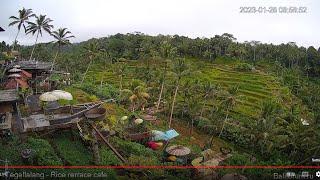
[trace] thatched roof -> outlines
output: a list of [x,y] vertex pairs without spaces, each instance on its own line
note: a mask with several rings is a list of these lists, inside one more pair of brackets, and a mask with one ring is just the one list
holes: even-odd
[[13,67],[14,65],[18,65],[22,68],[19,69],[30,70],[32,69],[37,70],[50,70],[50,69],[52,65],[53,64],[49,62],[37,61],[20,61],[16,62],[17,63],[10,65]]
[[0,102],[6,102],[17,101],[19,97],[18,96],[17,91],[15,89],[11,89],[9,90],[0,90]]

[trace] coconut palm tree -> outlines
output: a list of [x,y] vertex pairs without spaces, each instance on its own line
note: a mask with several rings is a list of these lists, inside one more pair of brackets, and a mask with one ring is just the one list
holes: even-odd
[[189,71],[188,70],[187,64],[186,64],[184,59],[182,58],[177,58],[174,63],[173,72],[175,74],[176,78],[174,94],[171,106],[171,109],[169,121],[169,127],[170,129],[171,125],[173,114],[175,103],[178,92],[179,86],[180,86],[180,82],[182,78],[183,77],[187,75]]
[[143,111],[145,106],[145,105],[150,96],[149,95],[147,92],[147,88],[145,87],[144,83],[138,80],[132,80],[132,81],[129,88],[131,89],[125,89],[121,90],[129,97],[125,97],[130,100],[132,108],[132,111],[135,111],[137,107],[138,109],[140,106]]
[[164,88],[165,82],[167,71],[167,61],[165,61],[165,66],[163,71],[161,72],[160,72],[158,77],[159,77],[158,81],[161,85],[160,91],[156,107],[156,112],[158,111],[162,97],[163,92]]
[[[29,18],[34,17],[35,15],[34,13],[33,15],[32,9],[27,9],[23,8],[22,10],[19,10],[19,16],[17,17],[15,16],[11,16],[8,18],[13,20],[9,25],[9,26],[13,26],[13,25],[17,24],[18,30],[17,34],[16,34],[14,42],[16,42],[17,42],[17,38],[20,32],[21,28],[21,26],[23,26],[26,32],[26,28],[25,23],[28,23]],[[13,51],[14,49],[16,44],[14,43],[12,49]]]
[[307,75],[307,79],[309,77],[309,73],[312,68],[309,64],[310,63],[305,63],[307,64],[303,67]]
[[126,63],[120,62],[119,62],[116,64],[115,65],[114,71],[117,76],[118,74],[119,80],[119,86],[120,94],[121,96],[121,91],[123,87],[123,77],[126,72],[128,67]]
[[281,108],[279,104],[275,101],[271,99],[266,100],[261,103],[261,108],[259,118],[256,122],[252,131],[254,134],[254,144],[259,145],[261,154],[263,154],[267,152],[271,152],[271,151],[276,144],[271,139],[276,136],[278,140],[282,139],[281,136],[280,132],[282,131],[282,126],[276,126],[276,120],[278,119]]
[[87,46],[84,47],[84,51],[82,55],[84,57],[90,58],[89,59],[89,63],[85,72],[81,81],[81,84],[83,84],[84,80],[91,65],[93,60],[98,56],[100,51],[99,49],[98,42],[96,41],[92,41],[94,42],[90,42]]
[[27,25],[26,32],[27,34],[32,33],[32,35],[37,34],[36,36],[36,40],[34,45],[30,56],[30,60],[31,60],[38,40],[39,34],[42,36],[42,34],[43,30],[50,34],[51,34],[51,30],[54,26],[50,24],[53,20],[49,19],[51,18],[46,18],[46,15],[42,15],[38,16],[34,16],[36,17],[36,21],[34,22],[28,22],[28,27]]
[[211,100],[211,102],[213,97],[214,99],[219,92],[219,87],[215,85],[208,81],[202,86],[204,87],[202,87],[204,91],[203,96],[203,104],[201,110],[200,115],[202,118],[204,110],[208,102],[208,100]]
[[201,90],[200,86],[201,87],[200,81],[197,79],[191,82],[189,90],[185,89],[184,91],[190,92],[186,94],[186,99],[188,107],[189,120],[191,120],[190,125],[191,123],[190,130],[190,136],[192,136],[193,132],[194,120],[197,118],[199,118],[199,114],[201,107],[202,109],[201,102],[198,100],[200,99],[202,95],[200,91]]
[[68,28],[59,28],[57,31],[53,31],[52,34],[52,36],[57,40],[53,43],[58,46],[58,49],[54,58],[53,61],[51,69],[52,72],[55,62],[56,58],[57,58],[58,54],[60,51],[62,46],[66,45],[71,44],[69,39],[72,38],[76,37],[70,34],[72,33],[66,29]]
[[226,115],[222,125],[222,127],[218,137],[220,137],[222,134],[224,129],[225,123],[228,119],[228,117],[231,109],[232,110],[235,106],[237,101],[236,100],[242,96],[238,95],[237,94],[239,87],[237,86],[232,86],[232,87],[228,89],[226,96],[224,101],[222,101],[224,108],[225,106],[226,111]]

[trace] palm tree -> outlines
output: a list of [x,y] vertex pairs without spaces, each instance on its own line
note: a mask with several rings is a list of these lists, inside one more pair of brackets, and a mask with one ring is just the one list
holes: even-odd
[[115,64],[115,67],[114,69],[116,76],[117,74],[120,79],[119,80],[119,86],[120,94],[121,96],[121,92],[123,85],[123,77],[127,69],[127,64],[122,62],[118,62],[120,63]]
[[222,134],[224,129],[225,123],[228,119],[228,117],[231,109],[232,110],[235,106],[236,104],[236,100],[241,97],[238,94],[237,96],[238,88],[240,87],[236,86],[232,86],[234,87],[229,88],[225,99],[222,103],[223,103],[226,110],[226,115],[222,125],[222,127],[218,137],[220,137]]
[[204,110],[207,104],[208,100],[212,100],[213,97],[214,99],[219,92],[219,87],[218,87],[214,85],[210,82],[209,81],[205,83],[202,88],[203,88],[204,91],[203,100],[204,98],[203,103],[200,114],[201,118],[203,115]]
[[126,98],[130,100],[132,107],[132,111],[135,111],[137,106],[138,109],[140,106],[143,111],[145,106],[145,105],[150,96],[149,95],[147,92],[147,89],[143,83],[138,80],[132,80],[132,81],[129,88],[131,89],[124,89],[120,91],[126,92],[123,94],[127,94],[129,97]]
[[163,72],[160,72],[159,77],[158,75],[159,79],[158,80],[161,85],[160,91],[156,107],[156,111],[154,112],[157,112],[159,108],[162,97],[163,92],[164,88],[165,81],[166,77],[167,69],[167,61],[165,61],[165,66]]
[[187,66],[184,59],[182,58],[176,58],[178,59],[174,62],[174,66],[173,70],[176,76],[176,80],[174,94],[172,102],[170,115],[169,122],[169,129],[171,126],[172,119],[175,103],[176,99],[180,83],[182,77],[186,76],[188,72]]
[[310,63],[305,63],[307,64],[303,67],[305,71],[307,74],[307,79],[309,77],[309,73],[312,68],[309,64]]
[[56,40],[55,43],[58,47],[58,49],[54,58],[53,61],[51,69],[52,72],[55,62],[56,58],[57,58],[58,54],[60,51],[62,46],[66,45],[71,44],[69,40],[70,38],[74,38],[76,36],[70,35],[72,33],[69,31],[67,31],[67,28],[60,28],[56,31],[54,31],[53,30],[52,35]]
[[259,144],[261,154],[263,154],[267,152],[271,152],[271,150],[275,144],[274,143],[271,139],[273,137],[279,137],[275,139],[281,139],[280,135],[278,134],[281,132],[282,128],[281,126],[275,126],[275,120],[279,117],[280,109],[281,109],[280,105],[273,100],[269,99],[270,100],[263,101],[261,105],[260,115],[259,116],[259,120],[257,121],[253,131],[254,133],[255,144]]
[[38,16],[35,16],[36,18],[35,24],[34,22],[28,22],[28,26],[26,30],[27,34],[32,33],[33,36],[36,32],[37,33],[36,38],[35,44],[34,45],[30,56],[30,60],[31,60],[36,46],[37,44],[39,33],[42,37],[42,32],[43,30],[50,34],[51,34],[51,30],[53,27],[54,26],[50,24],[53,20],[49,19],[51,18],[46,18],[46,15],[42,15]]
[[[12,25],[18,24],[18,31],[15,38],[14,42],[18,42],[17,41],[17,38],[20,32],[21,28],[21,26],[23,26],[26,32],[26,30],[25,23],[29,23],[28,19],[35,16],[35,14],[33,14],[32,9],[27,9],[23,8],[22,10],[19,10],[19,15],[18,17],[14,16],[11,16],[8,18],[14,20],[8,25],[10,26],[14,26]],[[14,43],[12,49],[13,51],[14,49],[16,44]]]
[[253,40],[253,41],[250,42],[250,44],[253,48],[254,56],[253,61],[254,66],[256,62],[256,47],[262,42],[258,41]]
[[88,57],[89,59],[89,63],[85,72],[81,81],[81,83],[82,85],[92,62],[95,58],[95,57],[99,55],[99,50],[100,52],[97,41],[92,41],[94,42],[90,42],[87,46],[84,47],[84,51],[82,55],[84,57]]
[[199,100],[201,97],[200,86],[200,81],[197,79],[193,81],[189,90],[186,89],[185,91],[189,92],[187,96],[187,101],[189,114],[189,118],[191,118],[191,121],[190,136],[192,136],[193,132],[194,121],[198,116],[199,118],[198,114],[201,108],[202,108],[201,104]]

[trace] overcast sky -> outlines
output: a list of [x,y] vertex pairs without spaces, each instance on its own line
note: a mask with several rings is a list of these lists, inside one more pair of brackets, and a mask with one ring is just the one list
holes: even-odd
[[[10,22],[8,18],[12,15],[18,16],[18,10],[23,7],[33,9],[34,13],[39,14],[45,14],[49,17],[54,20],[53,24],[55,28],[66,27],[77,37],[73,39],[73,42],[80,42],[95,37],[103,37],[118,33],[128,33],[138,31],[146,34],[155,35],[159,34],[182,35],[193,37],[209,37],[227,32],[233,34],[238,40],[242,42],[246,40],[258,40],[267,43],[271,43],[278,44],[292,41],[303,46],[309,46],[314,45],[317,49],[320,45],[320,0],[0,0],[0,26],[6,30],[5,32],[0,32],[0,41],[13,42],[15,36],[17,31],[17,27],[7,27]],[[266,7],[280,7],[284,6],[307,7],[307,13],[297,14],[283,14],[279,13],[273,14],[268,13],[264,14],[248,14],[240,13],[240,7],[247,7],[245,6]],[[22,44],[32,44],[36,39],[30,35],[26,36],[22,32],[17,39]],[[47,42],[53,39],[47,35],[43,35],[39,40],[41,42]]]

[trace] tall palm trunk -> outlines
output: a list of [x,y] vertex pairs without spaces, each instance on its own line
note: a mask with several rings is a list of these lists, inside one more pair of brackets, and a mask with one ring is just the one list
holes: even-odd
[[228,118],[229,113],[229,109],[228,107],[227,112],[224,122],[223,120],[223,124],[220,132],[218,137],[220,138],[220,136],[221,136],[224,129],[225,123]]
[[20,29],[19,29],[15,37],[14,44],[13,42],[12,52],[14,50],[17,40],[17,38],[20,32]]
[[31,60],[36,46],[37,44],[39,33],[39,32],[38,30],[35,43],[32,50],[31,55],[29,60]]
[[56,59],[58,55],[60,50],[60,45],[57,51],[53,60],[52,67],[51,65],[51,70],[49,71],[53,71],[54,66],[55,62]]
[[88,65],[84,75],[83,76],[81,83],[81,85],[82,85],[86,76],[92,62],[91,58],[89,64],[90,65]]
[[174,97],[173,98],[171,110],[170,115],[169,123],[169,127],[170,129],[171,125],[173,113],[175,103],[178,90],[179,86],[179,80],[175,89]]
[[159,96],[156,108],[156,111],[154,112],[157,112],[159,108],[161,100],[164,87],[164,80],[161,85],[160,93]]

